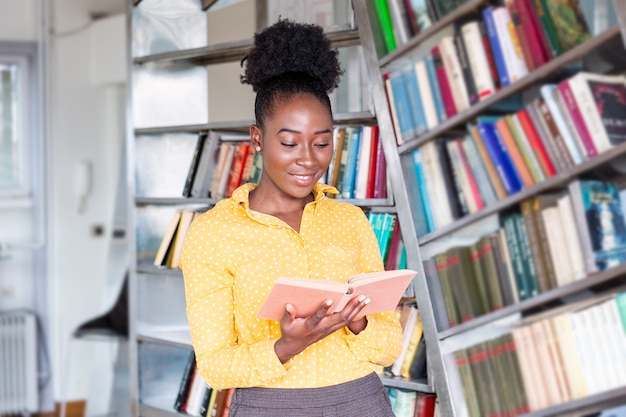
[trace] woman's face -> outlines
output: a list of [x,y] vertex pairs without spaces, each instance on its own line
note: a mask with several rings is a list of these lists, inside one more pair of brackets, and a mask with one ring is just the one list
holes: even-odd
[[251,129],[252,139],[255,146],[261,146],[263,158],[263,173],[257,191],[275,193],[278,198],[304,199],[309,197],[314,185],[322,176],[329,166],[333,153],[333,120],[328,108],[315,97],[308,94],[300,94],[286,101],[276,103],[272,113],[265,121],[263,131],[254,125]]

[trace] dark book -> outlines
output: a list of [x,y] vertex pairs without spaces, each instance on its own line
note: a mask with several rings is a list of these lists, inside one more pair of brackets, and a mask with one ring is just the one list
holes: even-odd
[[522,258],[524,269],[524,277],[529,293],[529,297],[533,297],[539,294],[539,289],[532,259],[532,255],[522,215],[518,212],[514,212],[513,216],[515,220],[515,226],[520,245]]
[[476,242],[476,248],[478,252],[479,262],[485,282],[487,302],[489,307],[489,311],[495,311],[501,309],[504,305],[498,274],[499,273],[494,253],[494,249],[490,235],[485,235]]
[[460,199],[460,189],[457,184],[458,184],[453,175],[449,175],[453,172],[450,158],[448,153],[445,139],[439,139],[435,141],[437,149],[437,153],[439,157],[439,164],[443,173],[443,178],[445,186],[445,192],[448,198],[450,204],[450,208],[453,218],[457,219],[467,214],[468,212],[464,200]]
[[444,330],[450,327],[450,323],[444,295],[442,287],[441,278],[438,271],[436,258],[433,257],[426,260],[423,263],[424,272],[433,309],[433,313],[438,330]]
[[489,237],[493,254],[495,265],[497,272],[497,277],[499,284],[503,306],[513,305],[516,302],[515,287],[512,282],[511,272],[509,266],[509,260],[506,254],[508,253],[503,246],[504,242],[500,239],[501,231],[497,231],[490,234]]
[[541,238],[538,229],[537,222],[542,220],[534,218],[533,199],[529,199],[521,202],[520,207],[528,240],[536,277],[540,292],[546,292],[552,288],[546,267],[546,257],[549,257],[549,253],[545,253],[545,248],[541,243]]
[[176,399],[174,405],[174,409],[177,411],[183,411],[183,407],[188,394],[188,392],[196,364],[195,353],[192,351],[190,351],[185,367],[183,371]]
[[550,255],[549,238],[549,233],[545,225],[545,222],[541,221],[541,213],[546,207],[555,206],[560,195],[561,194],[547,193],[532,198],[532,205],[531,205],[538,235],[538,243],[543,256],[545,268],[545,273],[547,277],[548,285],[547,289],[552,289],[557,287],[558,283],[556,267]]
[[511,212],[500,216],[501,227],[503,228],[505,232],[506,242],[512,266],[517,292],[517,298],[521,301],[528,299],[530,290],[525,278],[525,270],[523,264],[523,258],[521,246],[516,230],[516,222]]
[[459,310],[459,316],[462,322],[468,321],[485,313],[484,303],[477,285],[474,270],[470,256],[470,251],[468,247],[464,246],[455,246],[446,251],[450,283],[455,300]]
[[204,145],[206,141],[207,135],[206,133],[200,133],[198,136],[196,145],[192,159],[189,166],[188,171],[182,194],[185,197],[190,197],[192,189],[193,183],[201,156]]
[[465,400],[468,414],[469,417],[479,417],[483,416],[478,402],[477,385],[473,374],[467,349],[461,349],[454,352],[455,359]]
[[612,81],[607,80],[601,81],[589,80],[588,83],[596,103],[596,107],[599,113],[610,142],[613,146],[626,142],[626,77],[622,76],[614,76]]
[[409,372],[409,378],[416,380],[423,380],[427,379],[427,364],[426,345],[425,338],[421,337],[416,350],[410,363]]
[[470,105],[476,104],[479,100],[479,97],[473,73],[470,64],[468,54],[468,49],[465,44],[461,31],[462,26],[467,22],[464,19],[455,21],[454,26],[454,42],[463,78],[465,80],[465,84]]
[[604,270],[622,263],[626,260],[626,225],[617,187],[613,182],[596,180],[576,180],[570,186],[570,195],[579,232],[587,273]]
[[454,295],[452,291],[452,286],[448,272],[448,267],[447,256],[445,253],[435,254],[434,258],[436,262],[446,309],[450,327],[453,327],[461,322],[459,311]]

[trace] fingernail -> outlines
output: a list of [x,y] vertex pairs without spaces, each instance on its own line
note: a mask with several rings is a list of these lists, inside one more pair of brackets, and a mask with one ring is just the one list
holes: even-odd
[[362,302],[365,298],[364,294],[363,296],[362,294],[358,299],[359,302]]
[[333,304],[333,300],[332,299],[328,299],[325,304],[327,305],[325,306],[331,306]]
[[292,306],[291,304],[287,304],[285,308],[288,313],[291,313],[292,311]]
[[370,303],[371,301],[370,297],[369,299],[368,297],[364,302],[366,305]]

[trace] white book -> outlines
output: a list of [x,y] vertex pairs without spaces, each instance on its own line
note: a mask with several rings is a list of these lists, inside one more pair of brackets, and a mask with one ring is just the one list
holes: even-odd
[[438,118],[432,90],[428,75],[425,59],[421,59],[415,62],[415,72],[423,106],[425,115],[427,128],[432,129],[438,125]]
[[599,153],[607,150],[613,147],[611,143],[606,129],[604,125],[600,114],[591,88],[589,82],[607,83],[616,84],[614,83],[622,84],[626,83],[626,78],[622,75],[611,75],[597,74],[585,72],[580,72],[567,80],[588,131]]
[[479,99],[483,99],[489,96],[495,92],[495,87],[494,82],[491,76],[491,72],[478,21],[472,21],[465,24],[461,27],[461,32],[467,51],[468,59]]
[[576,140],[572,134],[564,118],[564,112],[557,99],[559,97],[557,86],[553,84],[545,84],[540,87],[540,93],[552,116],[572,158],[575,165],[579,164],[586,159],[586,153],[581,153],[579,146],[576,144]]
[[359,147],[359,151],[357,165],[356,177],[355,198],[358,199],[365,199],[367,196],[367,187],[369,175],[372,149],[371,150],[372,140],[372,127],[370,126],[363,125],[361,129],[361,135]]
[[452,214],[443,175],[448,175],[451,173],[444,173],[441,165],[439,151],[434,141],[430,141],[422,146],[422,158],[425,174],[430,180],[428,194],[435,227],[440,228],[452,223],[454,219]]
[[540,213],[547,233],[549,251],[554,267],[556,277],[557,285],[562,286],[571,282],[574,280],[574,274],[569,253],[567,241],[566,243],[562,224],[560,220],[560,214],[557,206],[550,206],[542,209]]
[[470,104],[466,85],[454,42],[454,39],[452,35],[446,35],[440,41],[439,46],[445,72],[450,85],[454,103],[456,108],[459,113],[469,108]]
[[562,223],[568,250],[569,256],[573,271],[573,279],[576,280],[585,278],[587,276],[584,265],[582,251],[571,201],[569,194],[565,194],[557,200],[560,218]]
[[610,389],[619,387],[623,385],[623,373],[621,367],[621,363],[624,359],[618,357],[618,341],[615,332],[625,333],[623,328],[615,328],[611,326],[609,314],[605,310],[608,304],[616,302],[612,298],[597,305],[590,309],[590,315],[591,327],[595,329],[598,340],[598,344],[602,354],[600,358],[602,369],[606,379],[608,388]]
[[618,381],[618,386],[622,386],[626,385],[626,333],[623,328],[621,319],[616,299],[613,297],[602,305],[602,311],[604,315],[603,322],[606,323],[606,333],[611,338],[610,345],[613,350],[613,356],[615,360],[614,364],[616,368],[619,380]]
[[511,28],[512,24],[510,13],[506,7],[495,7],[493,14],[498,38],[500,41],[501,47],[511,84],[524,76],[528,73],[527,65],[520,53],[521,52],[513,40]]

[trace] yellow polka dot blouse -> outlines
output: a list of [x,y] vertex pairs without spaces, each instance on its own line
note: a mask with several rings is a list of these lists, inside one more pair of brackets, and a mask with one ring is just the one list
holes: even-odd
[[314,189],[315,200],[305,207],[299,233],[278,218],[249,210],[248,194],[256,185],[246,184],[236,189],[231,198],[222,201],[194,221],[186,237],[181,262],[184,278],[188,321],[199,370],[208,384],[215,389],[234,387],[306,388],[327,386],[354,380],[393,363],[402,348],[402,331],[396,315],[392,312],[369,315],[367,328],[356,336],[345,328],[310,346],[285,364],[279,361],[273,347],[280,336],[279,322],[255,318],[257,313],[278,276],[305,277],[312,279],[329,279],[344,282],[353,274],[382,270],[383,266],[376,240],[368,220],[360,208],[326,197],[325,192],[337,193],[333,187],[317,184]]

